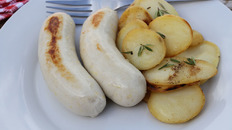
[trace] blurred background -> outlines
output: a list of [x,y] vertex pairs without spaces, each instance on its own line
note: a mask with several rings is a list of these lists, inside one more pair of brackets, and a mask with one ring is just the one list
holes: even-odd
[[229,8],[232,10],[232,0],[219,0],[222,2]]

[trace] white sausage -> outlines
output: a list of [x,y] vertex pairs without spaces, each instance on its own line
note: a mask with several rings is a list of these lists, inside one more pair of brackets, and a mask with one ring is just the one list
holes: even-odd
[[110,9],[105,8],[96,12],[89,17],[85,22],[82,29],[80,40],[80,49],[81,57],[83,61],[84,65],[88,71],[98,82],[103,89],[106,95],[112,100],[116,103],[122,106],[128,107],[133,106],[137,104],[144,98],[146,91],[146,82],[144,77],[139,70],[138,70],[123,57],[116,47],[115,42],[118,23],[118,17],[116,12]]
[[97,116],[101,112],[102,112],[106,104],[105,96],[103,92],[98,84],[89,74],[83,67],[80,63],[77,56],[75,49],[75,42],[74,38],[75,34],[75,25],[72,19],[69,15],[62,13],[55,13],[46,19],[41,29],[39,41],[38,55],[41,69],[45,80],[49,88],[55,95],[63,105],[71,111],[79,115],[84,116],[88,116],[93,117]]

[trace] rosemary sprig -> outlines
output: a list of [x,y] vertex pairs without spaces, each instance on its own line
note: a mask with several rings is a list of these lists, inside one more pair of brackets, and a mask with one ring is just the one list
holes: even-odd
[[170,13],[166,10],[161,10],[160,8],[160,12],[163,14],[161,15],[168,14]]
[[163,4],[162,5],[159,1],[158,3],[162,9],[166,10],[166,9]]
[[133,51],[129,51],[125,52],[120,52],[125,54],[129,54],[133,55]]
[[150,47],[143,45],[145,49],[147,49],[149,51],[153,52],[153,51]]
[[180,61],[172,58],[170,58],[170,61],[177,63],[180,63]]
[[165,35],[159,32],[156,32],[164,39],[167,37]]
[[166,63],[166,64],[159,68],[158,70],[160,70],[164,68],[174,66],[174,64],[172,64]]
[[168,11],[164,9],[160,9],[158,8],[157,10],[156,17],[162,16],[166,14],[170,14],[169,13]]
[[187,58],[188,61],[183,61],[187,64],[192,65],[196,65],[195,59],[193,57],[191,58]]
[[143,52],[144,48],[143,46],[140,46],[138,53],[138,56],[141,56],[142,52]]
[[145,50],[143,49],[147,49],[147,50],[152,52],[153,50],[149,47],[147,47],[152,45],[150,44],[145,44],[147,45],[140,44],[140,47],[138,52],[138,56],[141,56],[143,51]]

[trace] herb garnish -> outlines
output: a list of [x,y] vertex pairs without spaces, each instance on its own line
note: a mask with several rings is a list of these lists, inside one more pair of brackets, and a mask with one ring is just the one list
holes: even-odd
[[166,63],[166,64],[159,68],[158,70],[160,70],[164,68],[174,66],[174,64],[172,64]]
[[[196,65],[196,62],[194,58],[193,57],[191,58],[187,58],[188,61],[183,61],[187,64],[192,65]],[[158,70],[160,70],[167,67],[176,66],[173,64],[166,63],[166,64],[159,68]],[[181,63],[181,61],[171,58],[170,57],[170,61],[177,63]]]
[[125,54],[129,54],[133,55],[133,51],[128,51],[126,52],[121,52]]
[[165,35],[159,32],[156,32],[164,39],[167,37]]
[[180,61],[172,58],[170,58],[170,61],[177,63],[180,63]]
[[141,55],[144,50],[144,49],[148,49],[147,50],[152,52],[153,50],[149,47],[147,47],[152,45],[150,44],[142,45],[141,43],[140,46],[138,53],[138,56],[142,56]]
[[193,58],[187,58],[188,61],[183,61],[187,64],[192,65],[196,65],[195,59]]
[[162,16],[166,14],[168,14],[170,13],[166,10],[160,9],[158,8],[156,15],[156,17]]
[[162,9],[166,10],[166,9],[163,4],[162,5],[159,1],[158,3]]
[[163,16],[165,14],[169,14],[169,13],[165,7],[164,6],[164,5],[159,2],[158,1],[159,6],[163,9],[158,8],[156,13],[156,17]]

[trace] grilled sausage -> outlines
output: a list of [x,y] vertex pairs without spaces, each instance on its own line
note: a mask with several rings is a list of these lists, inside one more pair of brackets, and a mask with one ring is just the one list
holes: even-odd
[[80,39],[80,49],[81,57],[85,66],[88,71],[97,81],[103,89],[107,97],[108,97],[116,103],[122,106],[128,107],[133,106],[137,104],[144,98],[146,91],[146,82],[144,77],[139,70],[138,70],[124,58],[117,48],[115,42],[118,23],[118,17],[116,12],[112,10],[107,8],[103,8],[93,14],[87,19],[83,25],[81,34]]
[[106,104],[105,96],[103,92],[98,84],[89,74],[83,67],[80,63],[77,56],[75,48],[75,42],[74,38],[75,34],[75,25],[71,17],[64,13],[55,13],[46,19],[41,29],[39,40],[38,54],[40,66],[45,80],[49,88],[55,95],[63,105],[71,111],[79,115],[84,116],[88,116],[93,117],[97,116],[101,112],[102,112]]

